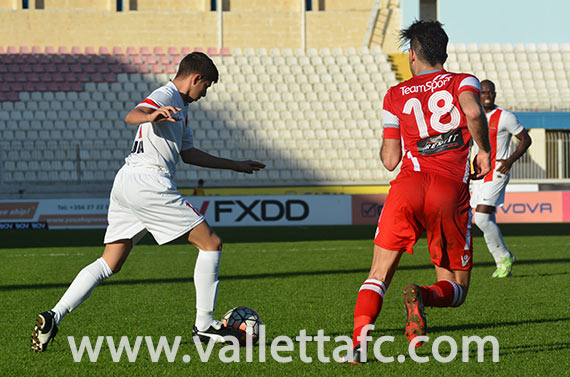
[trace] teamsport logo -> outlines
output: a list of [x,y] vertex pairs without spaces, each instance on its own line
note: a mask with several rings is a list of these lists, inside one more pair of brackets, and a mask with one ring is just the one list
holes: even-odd
[[452,75],[448,73],[438,75],[432,80],[420,85],[408,86],[404,86],[400,87],[403,95],[414,93],[423,92],[432,92],[442,87],[448,83],[451,79]]
[[[245,355],[245,362],[254,362],[254,348],[257,354],[255,361],[266,362],[268,353],[277,363],[291,363],[296,358],[304,363],[312,363],[314,359],[322,363],[338,362],[343,363],[352,359],[353,342],[349,336],[337,336],[333,339],[336,346],[330,354],[325,354],[325,344],[331,342],[331,336],[326,336],[322,328],[313,336],[307,335],[307,331],[303,329],[294,339],[284,335],[276,336],[268,346],[266,342],[265,326],[260,324],[258,344],[254,346],[251,335],[246,336]],[[159,362],[163,354],[169,363],[178,362],[188,363],[193,360],[190,355],[181,351],[182,337],[177,335],[171,343],[166,336],[160,336],[158,342],[150,336],[136,336],[134,342],[127,336],[121,336],[118,345],[113,336],[98,336],[94,343],[89,336],[82,336],[79,346],[73,336],[67,336],[68,341],[74,362],[82,362],[85,354],[91,363],[97,362],[105,341],[113,362],[119,363],[125,354],[128,362],[136,362],[144,340],[150,359],[153,363]],[[459,346],[454,338],[447,336],[440,336],[433,339],[431,350],[433,358],[436,362],[447,363],[457,358],[460,349],[462,362],[469,362],[475,345],[477,362],[483,362],[485,358],[485,346],[488,342],[491,346],[492,363],[499,362],[499,342],[494,336],[463,336]],[[367,361],[368,350],[372,350],[375,359],[383,363],[404,362],[408,360],[418,363],[430,362],[430,356],[421,356],[416,353],[416,343],[424,342],[423,351],[431,340],[430,336],[419,336],[413,339],[408,348],[408,355],[383,355],[382,345],[395,342],[394,336],[383,336],[375,339],[367,334],[374,329],[374,325],[366,325],[357,338],[361,345],[363,362]],[[222,363],[243,362],[238,340],[233,337],[226,337],[226,343],[216,349],[218,358]],[[214,354],[214,342],[203,344],[198,337],[193,337],[191,344],[195,347],[200,362],[209,362]],[[312,342],[316,344],[316,355],[308,354],[307,345]],[[439,348],[445,344],[444,350],[444,356]],[[141,355],[142,360],[147,360],[146,355]]]

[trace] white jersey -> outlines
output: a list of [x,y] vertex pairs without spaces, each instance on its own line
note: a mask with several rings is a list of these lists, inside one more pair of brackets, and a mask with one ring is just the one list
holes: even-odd
[[[486,115],[489,126],[489,133],[493,156],[493,162],[497,159],[507,159],[509,156],[509,148],[512,135],[516,135],[523,131],[524,127],[519,122],[515,115],[511,112],[498,106],[493,111],[486,113]],[[475,143],[476,151],[478,151],[478,147]]]
[[[501,107],[497,106],[493,111],[486,113],[489,127],[489,136],[491,148],[491,170],[484,179],[485,181],[489,181],[493,180],[493,172],[497,166],[496,165],[496,160],[502,160],[510,157],[509,150],[512,135],[516,135],[523,131],[524,127],[519,122],[515,115],[511,112]],[[479,147],[475,144],[475,148],[474,152],[477,153]]]
[[131,152],[125,159],[126,165],[133,167],[140,167],[159,171],[173,177],[175,172],[175,168],[180,158],[180,151],[193,148],[193,135],[188,125],[188,106],[183,100],[175,85],[171,81],[151,93],[147,98],[136,106],[156,109],[166,106],[171,106],[182,109],[172,116],[177,120],[176,122],[164,121],[156,123],[148,122],[140,124],[135,138]]
[[516,135],[523,131],[524,127],[519,122],[515,115],[511,112],[507,110],[497,106],[494,110],[486,114],[489,125],[489,132],[492,149],[496,150],[495,155],[495,160],[507,159],[509,156],[509,148],[512,135]]

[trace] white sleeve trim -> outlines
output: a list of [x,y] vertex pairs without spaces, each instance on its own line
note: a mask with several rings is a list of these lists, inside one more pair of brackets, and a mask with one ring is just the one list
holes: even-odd
[[459,89],[463,87],[464,86],[470,86],[475,88],[480,91],[480,83],[478,79],[472,76],[469,76],[464,79],[461,82],[459,86]]
[[135,107],[145,107],[150,108],[156,110],[157,110],[160,108],[147,103],[142,102],[140,103]]
[[400,128],[399,127],[399,121],[398,117],[386,110],[382,110],[383,121],[384,127]]

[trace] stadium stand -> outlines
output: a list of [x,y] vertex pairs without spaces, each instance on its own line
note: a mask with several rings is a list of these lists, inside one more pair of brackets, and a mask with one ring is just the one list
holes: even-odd
[[[13,187],[46,183],[66,185],[88,183],[90,187],[100,183],[107,188],[130,148],[135,130],[123,121],[126,112],[154,89],[173,77],[180,59],[193,50],[207,51],[220,69],[220,82],[211,89],[207,97],[190,106],[196,146],[215,154],[236,159],[258,159],[267,163],[268,168],[251,178],[227,171],[216,171],[180,165],[176,180],[183,185],[191,185],[199,178],[206,179],[211,186],[288,185],[352,183],[356,184],[387,183],[394,175],[382,168],[378,158],[381,136],[380,106],[385,89],[397,82],[393,67],[379,46],[357,48],[285,49],[156,47],[126,47],[0,46],[0,183]],[[570,109],[570,44],[457,44],[449,44],[448,70],[472,72],[481,79],[488,78],[496,82],[502,105],[516,111],[557,111]]]
[[487,78],[496,83],[497,91],[501,97],[501,104],[506,107],[515,111],[570,111],[570,82],[567,74],[570,68],[570,43],[513,44],[480,44],[482,45],[457,43],[448,45],[449,56],[446,68],[451,71],[461,71],[473,73],[481,80]]
[[[204,99],[190,106],[196,146],[217,155],[239,159],[255,158],[267,162],[268,168],[253,177],[244,177],[236,173],[181,166],[176,175],[181,184],[192,183],[199,177],[207,180],[209,185],[330,184],[351,182],[357,184],[387,182],[393,175],[380,168],[378,156],[381,136],[380,109],[383,92],[397,81],[385,54],[376,46],[371,49],[366,48],[293,50],[289,49],[206,49],[219,68],[221,78]],[[176,63],[192,49],[171,47],[111,48],[45,47],[42,53],[40,48],[8,46],[0,56],[0,107],[0,152],[2,164],[1,176],[3,184],[70,183],[110,183],[130,148],[135,131],[123,121],[125,114],[152,90],[168,81],[176,71]]]

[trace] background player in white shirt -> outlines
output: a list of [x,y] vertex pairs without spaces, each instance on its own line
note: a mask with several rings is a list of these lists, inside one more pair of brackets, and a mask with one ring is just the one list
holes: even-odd
[[218,270],[222,247],[222,241],[213,231],[203,217],[177,190],[176,184],[172,180],[177,162],[181,158],[186,163],[203,167],[227,169],[250,174],[265,167],[262,163],[254,161],[236,161],[213,156],[194,147],[192,134],[187,119],[188,104],[205,96],[208,88],[218,80],[218,71],[211,59],[202,53],[195,52],[188,55],[181,61],[175,78],[164,86],[157,89],[127,114],[125,121],[138,127],[133,147],[123,166],[116,175],[110,197],[108,216],[108,227],[105,235],[103,256],[81,270],[54,308],[38,315],[32,337],[32,348],[37,352],[45,351],[50,340],[57,334],[58,326],[63,317],[83,302],[100,282],[120,270],[134,244],[149,231],[160,245],[182,237],[199,249],[194,272],[194,280],[196,292],[196,318],[193,333],[203,341],[223,342],[223,335],[230,335],[230,330],[222,327],[220,322],[213,319],[218,283]]
[[[492,150],[491,161],[492,170],[481,181],[472,181],[471,191],[472,189],[471,206],[475,209],[474,222],[482,231],[489,250],[495,259],[497,269],[493,272],[492,277],[501,278],[510,276],[515,257],[507,248],[495,218],[496,206],[503,206],[506,186],[510,178],[510,170],[514,162],[518,160],[526,151],[531,144],[531,138],[512,112],[495,105],[496,92],[494,83],[489,80],[482,80],[481,85],[481,102],[485,110],[489,125],[489,132]],[[516,136],[520,141],[514,152],[509,156],[509,147],[512,135]]]

